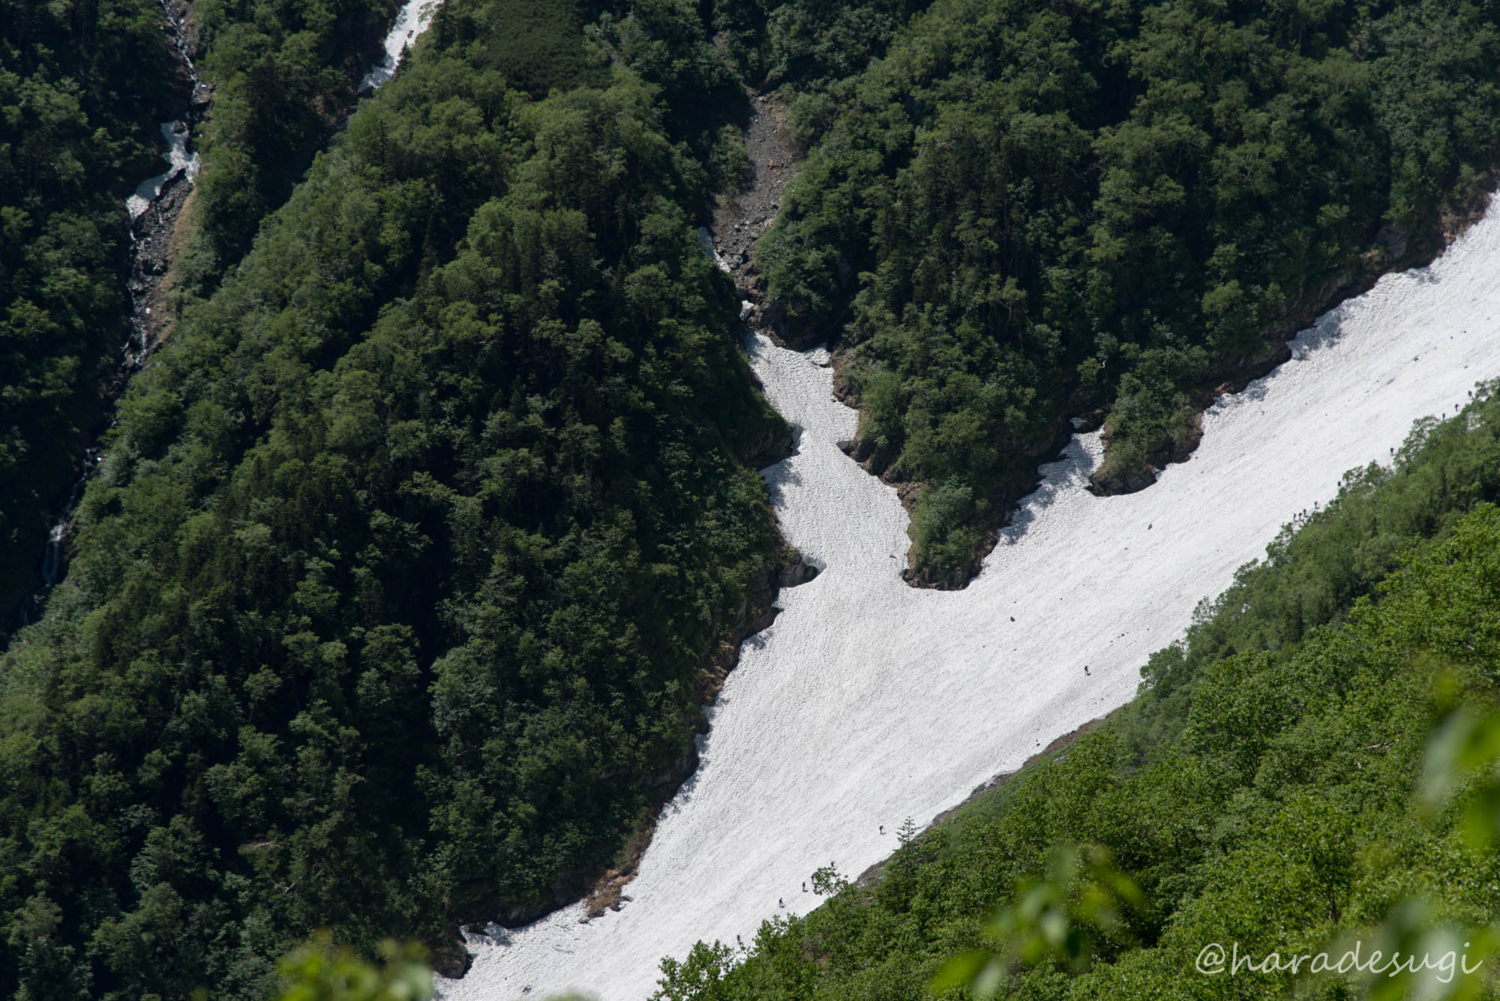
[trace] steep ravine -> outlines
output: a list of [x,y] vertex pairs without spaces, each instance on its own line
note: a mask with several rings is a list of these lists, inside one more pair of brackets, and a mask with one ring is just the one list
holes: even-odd
[[[178,227],[198,173],[199,157],[193,150],[193,129],[209,113],[212,93],[200,78],[194,59],[197,46],[189,22],[190,6],[185,0],[161,0],[163,29],[174,57],[177,84],[163,106],[174,105],[175,118],[159,123],[159,170],[142,178],[123,206],[130,219],[131,248],[125,283],[129,306],[129,334],[107,386],[102,387],[102,413],[108,414],[124,392],[132,375],[144,365],[164,334],[166,311],[158,296],[183,236]],[[109,425],[103,423],[90,434],[95,443],[89,446],[71,483],[59,483],[52,491],[58,495],[48,536],[26,586],[30,592],[9,617],[0,617],[0,642],[8,631],[5,627],[19,628],[37,620],[54,585],[66,575],[68,538],[76,505],[102,454],[96,442]],[[392,78],[406,50],[428,26],[441,0],[406,0],[382,44],[383,58],[363,77],[358,92],[368,94]]]
[[[206,108],[208,96],[191,57],[193,47],[185,21],[187,10],[182,1],[161,0],[163,27],[175,65],[176,84],[162,102],[176,113],[174,119],[158,123],[159,171],[142,178],[123,206],[130,219],[130,259],[124,283],[129,307],[129,332],[106,384],[100,388],[99,414],[108,416],[134,372],[143,364],[151,348],[155,294],[170,264],[169,249],[178,217],[196,176],[198,159],[191,149],[191,128]],[[98,464],[100,453],[97,441],[107,425],[100,424],[89,436],[96,442],[85,449],[81,465],[70,483],[59,483],[50,490],[57,498],[48,535],[26,588],[30,591],[7,621],[0,620],[0,639],[7,625],[18,628],[35,621],[44,608],[47,596],[66,571],[67,541],[73,514],[86,482]]]
[[[793,352],[752,331],[746,345],[771,402],[798,430],[796,453],[764,471],[783,533],[822,574],[777,599],[782,611],[770,628],[749,638],[710,715],[697,769],[664,809],[621,912],[586,922],[581,902],[518,931],[493,927],[470,935],[476,958],[469,975],[442,987],[448,998],[507,999],[579,989],[610,999],[642,999],[652,991],[661,954],[684,955],[695,939],[748,940],[765,917],[810,910],[818,899],[800,889],[814,869],[833,861],[844,874],[856,874],[888,854],[905,817],[929,818],[961,802],[977,784],[1016,768],[1050,741],[1130,700],[1147,655],[1180,636],[1200,598],[1215,596],[1300,511],[1332,498],[1345,470],[1386,458],[1418,417],[1452,411],[1477,380],[1500,377],[1500,290],[1490,278],[1500,262],[1500,213],[1492,210],[1429,267],[1386,276],[1297,335],[1282,366],[1208,408],[1193,461],[1166,466],[1150,490],[1101,498],[1087,488],[1103,452],[1098,431],[1073,436],[1020,507],[970,587],[957,591],[914,590],[900,578],[908,546],[906,515],[892,487],[867,474],[839,447],[854,436],[856,413],[836,398],[827,351]],[[735,268],[735,243],[721,231],[719,243]]]

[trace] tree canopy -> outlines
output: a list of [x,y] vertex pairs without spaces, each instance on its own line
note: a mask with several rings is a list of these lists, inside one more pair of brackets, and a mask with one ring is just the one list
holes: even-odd
[[[39,586],[38,567],[57,506],[79,476],[85,449],[106,423],[130,330],[127,286],[134,240],[124,201],[139,181],[162,170],[155,147],[160,121],[183,117],[192,101],[192,87],[164,29],[164,8],[154,0],[65,4],[15,0],[0,11],[0,440],[0,596],[0,636],[10,630],[20,598]],[[396,7],[393,0],[284,0],[276,4],[201,0],[192,6],[188,29],[202,42],[201,75],[214,92],[213,111],[199,139],[204,161],[190,235],[173,284],[200,292],[212,289],[253,237],[264,213],[284,199],[334,125],[333,112],[351,97],[359,63]]]
[[[1291,5],[1005,0],[581,4],[570,0],[447,0],[392,82],[356,105],[352,87],[394,0],[198,0],[192,15],[215,102],[201,133],[204,169],[174,266],[172,334],[125,391],[78,511],[69,578],[0,656],[0,994],[32,999],[275,995],[276,958],[323,927],[337,946],[297,953],[309,990],[386,989],[347,960],[392,936],[426,940],[451,969],[459,920],[524,920],[577,895],[688,769],[707,668],[730,656],[768,588],[777,541],[764,484],[745,463],[790,432],[762,399],[735,340],[736,289],[702,253],[694,229],[745,174],[743,87],[778,87],[808,158],[757,261],[795,323],[836,340],[872,469],[923,484],[912,518],[921,573],[952,580],[1073,413],[1106,422],[1111,477],[1127,479],[1191,446],[1196,392],[1263,359],[1267,336],[1385,268],[1418,258],[1473,208],[1497,153],[1494,10],[1447,2]],[[1409,858],[1412,880],[1452,878],[1447,907],[1478,915],[1488,870],[1468,859],[1438,865],[1451,830],[1412,835],[1395,812],[1423,717],[1428,657],[1487,695],[1497,494],[1496,404],[1484,401],[1458,422],[1421,427],[1395,469],[1356,472],[1335,508],[1280,541],[1176,646],[1151,658],[1144,693],[1127,717],[894,859],[872,902],[846,891],[813,918],[769,926],[746,961],[707,944],[668,974],[667,997],[910,996],[955,945],[972,944],[997,893],[1033,878],[1058,837],[1105,844],[1156,904],[1097,945],[1108,962],[1092,975],[1038,966],[1018,990],[1106,997],[1165,980],[1196,919],[1264,932],[1244,893],[1311,936],[1370,911],[1385,891],[1368,859]],[[124,318],[125,189],[153,154],[139,96],[174,84],[154,3],[27,3],[0,9],[0,561],[42,543],[48,494],[81,451]],[[1269,860],[1311,843],[1322,853],[1277,884]]]

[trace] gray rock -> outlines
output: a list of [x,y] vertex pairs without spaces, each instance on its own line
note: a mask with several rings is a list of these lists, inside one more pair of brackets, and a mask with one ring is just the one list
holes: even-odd
[[1408,243],[1408,233],[1398,224],[1384,224],[1376,234],[1376,240],[1383,248],[1391,260],[1397,260],[1405,255]]

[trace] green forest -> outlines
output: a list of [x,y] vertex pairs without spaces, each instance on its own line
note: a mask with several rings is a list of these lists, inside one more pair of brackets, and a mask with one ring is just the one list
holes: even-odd
[[[399,5],[393,0],[193,0],[177,6],[207,99],[190,117],[202,172],[176,224],[161,306],[172,318],[139,371],[129,372],[131,223],[123,199],[159,167],[158,124],[187,114],[193,91],[156,0],[0,2],[0,852],[0,997],[21,999],[314,998],[427,997],[419,954],[450,975],[464,969],[459,922],[524,922],[580,897],[644,830],[693,765],[705,700],[766,608],[788,553],[755,467],[785,455],[794,432],[767,404],[739,346],[741,295],[702,250],[697,230],[746,183],[748,96],[775,100],[805,159],[754,259],[791,342],[834,347],[842,394],[861,409],[856,459],[912,492],[913,583],[960,586],[1075,415],[1103,424],[1110,450],[1097,489],[1133,490],[1191,449],[1205,393],[1274,363],[1284,335],[1328,303],[1432,254],[1479,209],[1500,157],[1499,8],[1459,1],[1256,3],[996,0],[446,1],[389,84],[356,94]],[[1391,904],[1420,891],[1452,921],[1491,921],[1493,862],[1462,850],[1457,806],[1433,823],[1409,811],[1439,678],[1492,701],[1500,498],[1500,402],[1482,398],[1461,419],[1420,425],[1392,468],[1352,473],[1338,502],[1277,543],[1146,668],[1140,697],[1108,725],[895,854],[874,889],[845,889],[808,918],[769,923],[747,953],[707,944],[663,969],[663,999],[918,997],[951,955],[982,942],[989,915],[1065,841],[1106,846],[1148,901],[1102,941],[1092,970],[1041,963],[1008,984],[1014,997],[1165,997],[1201,929],[1229,929],[1256,946],[1378,924]],[[38,588],[42,547],[88,447],[103,455],[71,520],[67,572],[37,622],[8,635],[11,607]],[[1295,872],[1276,861],[1306,843],[1327,849]]]
[[1423,921],[1478,929],[1500,920],[1500,856],[1465,843],[1466,806],[1475,805],[1495,825],[1494,791],[1479,781],[1433,816],[1419,803],[1426,747],[1448,699],[1494,707],[1500,648],[1500,399],[1489,398],[1447,422],[1420,422],[1393,465],[1351,472],[1337,500],[1294,532],[1289,528],[1213,602],[1203,602],[1184,640],[1151,656],[1137,699],[1100,726],[896,850],[871,888],[847,886],[805,918],[774,918],[745,949],[700,942],[687,959],[665,961],[658,1001],[819,1001],[920,998],[954,955],[992,947],[985,926],[1019,889],[1046,875],[1058,843],[1092,844],[1138,885],[1143,901],[1090,943],[1092,964],[1082,970],[1055,956],[1011,972],[999,995],[1014,999],[1361,998],[1357,977],[1194,976],[1196,956],[1209,942],[1238,943],[1241,954],[1316,954],[1354,932],[1373,943],[1402,905],[1421,900]]
[[[87,429],[101,419],[100,385],[128,335],[125,293],[118,279],[129,238],[123,198],[134,185],[133,174],[154,160],[155,122],[141,96],[161,93],[171,87],[157,5],[147,0],[134,0],[74,19],[42,3],[7,4],[0,12],[0,566],[17,567],[39,560],[54,497],[78,474]],[[0,579],[0,637],[7,631],[15,607],[33,574],[17,572]]]

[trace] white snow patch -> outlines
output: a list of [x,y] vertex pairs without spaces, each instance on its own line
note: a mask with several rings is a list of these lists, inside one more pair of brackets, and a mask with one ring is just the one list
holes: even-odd
[[834,443],[854,435],[856,413],[832,400],[828,369],[757,336],[748,350],[777,410],[802,429],[799,454],[764,472],[787,539],[827,569],[814,580],[780,595],[784,612],[770,629],[746,641],[700,742],[703,763],[664,812],[622,912],[584,923],[578,904],[515,932],[494,927],[469,939],[477,960],[465,979],[441,983],[444,998],[499,1001],[577,988],[608,999],[642,1000],[653,990],[661,955],[684,956],[696,939],[750,940],[763,918],[812,910],[819,899],[800,888],[814,869],[831,861],[852,876],[894,850],[896,829],[908,815],[924,823],[997,773],[1015,768],[1048,741],[1130,700],[1147,655],[1181,636],[1199,599],[1218,595],[1294,515],[1334,496],[1343,471],[1387,458],[1417,417],[1451,411],[1477,380],[1500,376],[1500,212],[1493,210],[1432,267],[1384,278],[1372,291],[1328,313],[1293,343],[1293,360],[1206,413],[1202,444],[1188,463],[1167,467],[1157,484],[1138,494],[1098,499],[1083,488],[1100,455],[1099,433],[1076,436],[1007,530],[976,581],[959,593],[913,590],[897,577],[907,552],[906,519],[894,491],[856,466]]
[[408,0],[401,8],[384,42],[385,55],[381,62],[375,65],[360,82],[359,91],[364,92],[378,88],[392,78],[406,50],[430,25],[433,15],[442,0]]
[[168,169],[160,174],[140,182],[132,195],[127,198],[127,209],[131,219],[135,221],[159,197],[168,183],[180,173],[185,173],[189,183],[195,179],[199,166],[199,158],[196,152],[189,154],[186,149],[190,138],[190,127],[183,121],[160,122],[160,130],[168,146],[168,150],[160,155],[168,164]]

